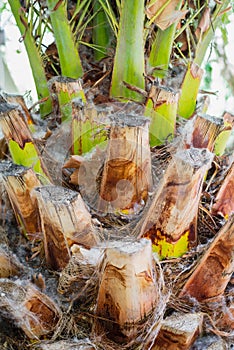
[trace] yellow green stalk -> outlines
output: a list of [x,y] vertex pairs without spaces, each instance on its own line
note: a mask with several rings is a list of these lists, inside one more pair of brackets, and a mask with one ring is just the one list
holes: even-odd
[[65,76],[76,79],[82,77],[83,72],[79,55],[77,47],[75,46],[75,42],[73,36],[67,17],[66,6],[66,1],[51,0],[47,0],[48,7],[50,15],[51,22],[58,51],[62,75]]
[[[16,22],[22,36],[27,53],[32,71],[33,76],[37,92],[38,99],[43,101],[40,105],[40,109],[41,117],[44,117],[49,114],[52,110],[52,105],[48,87],[47,85],[47,81],[43,64],[43,61],[41,57],[38,49],[36,45],[29,26],[27,17],[26,17],[25,13],[22,9],[21,4],[19,0],[7,0],[10,6]],[[20,69],[22,67],[17,67]]]
[[110,93],[111,97],[127,100],[142,101],[143,97],[139,93],[128,88],[124,85],[124,81],[128,84],[141,89],[145,89],[144,72],[144,38],[143,34],[145,13],[144,15],[144,0],[123,0],[121,3],[121,8],[119,29],[117,39],[117,43],[113,70],[111,88]]
[[72,146],[71,153],[74,155],[83,155],[89,152],[93,149],[98,145],[102,146],[102,145],[106,144],[107,138],[107,130],[105,126],[105,116],[107,113],[107,111],[97,110],[96,108],[88,106],[84,106],[81,100],[74,99],[72,103]]
[[222,18],[222,11],[225,11],[230,1],[226,0],[225,2],[216,4],[216,9],[210,20],[210,24],[208,29],[200,37],[196,48],[195,57],[192,63],[189,63],[185,77],[182,85],[178,108],[178,113],[181,117],[186,118],[190,118],[193,114],[195,110],[196,106],[196,101],[199,90],[201,80],[202,76],[202,69],[200,68],[202,64],[207,50],[211,42],[214,37],[214,32],[218,26],[221,22]]
[[[173,45],[176,28],[178,20],[172,24],[164,30],[158,28],[155,39],[153,42],[151,49],[149,58],[149,62],[150,66],[154,69],[152,75],[159,78],[164,78],[167,73],[168,68]],[[176,10],[179,10],[181,7],[182,1],[180,1],[177,6]]]
[[180,98],[179,97],[178,109],[178,113],[180,117],[187,118],[187,119],[191,117],[195,111],[197,98],[201,81],[203,75],[203,71],[198,65],[193,62],[188,64],[188,67],[182,84]]
[[144,115],[151,118],[149,130],[150,134],[150,147],[158,146],[165,143],[166,141],[170,141],[174,138],[176,122],[176,117],[178,102],[178,94],[164,87],[159,87],[153,86],[149,95],[149,97],[146,103],[145,111]]

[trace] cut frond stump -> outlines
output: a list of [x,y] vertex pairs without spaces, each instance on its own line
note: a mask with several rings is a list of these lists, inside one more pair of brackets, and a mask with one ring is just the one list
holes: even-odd
[[184,286],[180,294],[180,297],[188,296],[196,298],[199,301],[204,301],[210,298],[213,298],[221,296],[231,278],[234,268],[234,216],[232,216],[227,223],[223,226],[206,252],[198,264],[195,270]]
[[26,118],[27,124],[30,125],[34,124],[34,122],[29,111],[27,107],[24,99],[22,95],[12,94],[3,93],[5,94],[3,95],[7,102],[14,104],[19,104],[21,107]]
[[86,100],[82,87],[81,80],[79,79],[75,79],[62,76],[56,76],[49,80],[48,85],[51,93],[55,111],[57,110],[61,117],[62,121],[71,120],[72,114],[72,110],[71,103],[72,99],[76,98],[80,98],[81,101],[85,102]]
[[151,312],[157,303],[158,299],[158,291],[152,257],[152,252],[151,241],[144,239],[137,241],[118,241],[110,242],[105,251],[101,269],[100,286],[97,301],[95,330],[99,335],[104,329],[107,333],[107,336],[120,342],[127,340],[134,337],[142,324],[146,321],[147,317]]
[[134,214],[140,211],[145,204],[152,184],[151,165],[151,159],[149,143],[149,135],[148,131],[149,121],[146,117],[137,117],[133,115],[117,115],[112,121],[104,166],[102,174],[99,194],[100,194],[98,206],[98,210],[105,213],[113,212],[127,214]]
[[221,215],[227,219],[227,218],[233,214],[234,214],[234,163],[232,163],[232,165],[220,188],[215,200],[215,203],[212,208],[212,213],[217,214]]
[[211,116],[207,114],[201,114],[195,116],[192,120],[188,122],[184,129],[184,144],[185,148],[192,148],[190,147],[199,148],[206,148],[212,152],[214,148],[217,137],[224,127],[223,119]]
[[90,248],[96,245],[100,242],[91,220],[91,216],[86,207],[81,197],[78,193],[59,186],[45,186],[35,189],[34,193],[38,201],[42,229],[44,237],[44,246],[47,264],[56,270],[60,270],[66,266],[71,256],[70,247],[74,244],[80,244],[87,248]]
[[106,126],[107,122],[107,115],[109,111],[108,107],[102,109],[88,105],[84,105],[81,99],[72,99],[72,146],[71,153],[74,155],[82,155],[90,151],[97,145],[102,144],[107,141],[107,130]]
[[61,312],[57,305],[45,294],[38,291],[31,283],[25,281],[23,282],[18,280],[14,281],[6,279],[0,279],[0,292],[1,296],[0,303],[0,314],[4,317],[13,321],[15,325],[22,329],[28,338],[33,339],[37,339],[53,332],[61,316]]
[[38,216],[38,209],[36,201],[31,195],[33,188],[40,186],[41,184],[33,170],[20,165],[9,163],[9,166],[4,170],[3,177],[4,186],[7,192],[18,223],[23,233],[27,238],[31,240],[37,238],[38,233],[41,232],[40,224]]
[[179,94],[171,89],[161,86],[152,85],[146,105],[145,110],[145,116],[150,117],[151,120],[149,129],[150,135],[150,143],[151,147],[157,146],[169,141],[173,139],[175,133],[176,123],[176,119],[178,100]]
[[162,321],[161,328],[153,346],[151,346],[151,350],[189,350],[194,342],[201,332],[203,320],[203,315],[200,313],[195,313],[181,314],[177,313],[168,317]]
[[44,183],[50,183],[50,177],[45,165],[42,160],[38,149],[34,141],[30,131],[26,123],[23,115],[18,105],[6,103],[2,103],[0,106],[0,125],[2,129],[4,135],[7,141],[10,152],[14,163],[25,166],[32,167],[37,174],[38,172],[41,176],[40,180]]
[[197,239],[197,216],[199,203],[205,174],[210,167],[214,155],[205,149],[198,149],[192,148],[190,149],[177,152],[173,157],[164,175],[162,182],[157,191],[148,212],[139,224],[140,233],[138,237],[146,237],[152,240],[153,250],[158,253],[160,258],[173,257],[177,257],[182,255],[192,247],[196,245]]

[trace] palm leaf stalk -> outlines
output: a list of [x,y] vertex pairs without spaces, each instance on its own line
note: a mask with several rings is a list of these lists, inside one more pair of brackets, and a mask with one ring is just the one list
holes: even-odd
[[121,9],[119,29],[117,37],[117,43],[112,77],[112,81],[110,93],[111,97],[128,100],[128,99],[141,102],[143,100],[143,96],[136,91],[129,89],[125,86],[124,82],[141,89],[145,89],[144,72],[144,37],[143,33],[145,16],[144,11],[144,0],[125,0],[121,2]]
[[[152,68],[154,68],[152,75],[159,78],[164,78],[167,73],[168,68],[173,45],[174,41],[175,34],[178,21],[172,24],[167,28],[163,30],[158,27],[157,32],[151,48],[149,59],[149,63]],[[179,1],[178,5],[176,6],[176,10],[180,10],[182,2],[183,1]]]
[[40,105],[40,109],[41,117],[44,117],[49,114],[52,110],[52,105],[49,92],[45,71],[43,66],[43,62],[31,32],[29,28],[28,20],[22,8],[19,0],[7,0],[10,6],[16,22],[21,34],[24,39],[24,43],[27,53],[32,71],[33,76],[37,92],[38,99],[43,101]]
[[107,51],[111,36],[111,32],[109,24],[107,20],[107,17],[105,12],[101,4],[98,0],[94,0],[93,3],[93,10],[95,14],[95,17],[93,18],[93,22],[92,39],[93,43],[96,47],[94,50],[94,58],[98,61],[105,57],[107,55]]
[[73,35],[67,18],[67,14],[65,5],[66,3],[65,1],[51,0],[47,0],[48,8],[50,12],[50,17],[55,39],[59,57],[62,75],[67,77],[76,79],[82,77],[83,71],[77,47],[76,47]]
[[211,42],[214,37],[214,32],[220,24],[222,20],[223,15],[228,9],[229,0],[226,0],[225,2],[217,4],[216,9],[213,15],[210,19],[210,23],[209,27],[205,32],[200,38],[196,48],[195,57],[192,63],[190,62],[188,63],[188,67],[182,84],[178,107],[178,113],[181,117],[189,119],[195,111],[197,95],[199,91],[200,84],[202,76],[202,72],[201,67],[203,61],[207,50]]

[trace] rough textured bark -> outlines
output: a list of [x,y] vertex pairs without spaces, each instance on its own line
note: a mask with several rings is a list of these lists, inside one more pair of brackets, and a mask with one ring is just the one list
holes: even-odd
[[38,201],[42,229],[44,237],[44,244],[46,259],[47,262],[52,268],[60,270],[66,266],[71,256],[70,247],[74,244],[79,244],[89,248],[96,245],[99,240],[92,223],[90,214],[86,208],[81,196],[76,192],[70,190],[59,186],[45,186],[35,189],[34,193]]
[[202,301],[222,295],[232,275],[234,267],[234,216],[232,216],[226,224],[222,228],[198,264],[198,265],[193,273],[187,281],[180,294],[180,297],[188,296],[196,298],[198,301]]
[[111,127],[105,162],[100,185],[100,195],[98,209],[106,213],[110,211],[117,212],[136,213],[142,208],[147,200],[152,181],[151,172],[151,159],[149,143],[148,128],[149,120],[143,117],[129,116],[119,116],[114,119]]
[[204,176],[209,168],[214,155],[205,149],[192,149],[180,151],[174,155],[164,175],[162,182],[157,191],[147,214],[140,223],[140,232],[139,237],[146,237],[152,240],[153,246],[153,250],[157,252],[162,258],[179,256],[183,254],[190,248],[196,244],[197,238],[197,215]]
[[8,168],[4,170],[3,178],[4,186],[7,192],[13,209],[17,220],[20,227],[27,238],[32,239],[37,238],[38,233],[41,232],[40,224],[38,216],[38,209],[36,201],[31,195],[33,188],[40,186],[41,184],[33,170],[22,166],[11,163],[10,162]]
[[32,166],[35,171],[36,172],[41,174],[41,180],[45,183],[50,183],[50,177],[48,172],[40,156],[40,153],[34,141],[30,131],[26,123],[23,115],[17,105],[6,103],[2,103],[0,106],[0,125],[2,129],[4,135],[7,141],[8,145],[13,161],[17,164],[27,166]]
[[54,329],[61,316],[61,312],[55,303],[46,295],[38,291],[31,283],[19,281],[20,280],[13,281],[6,279],[0,279],[0,289],[1,297],[0,302],[1,310],[1,314],[8,319],[11,319],[17,326],[21,328],[30,339],[37,339],[52,332]]
[[189,350],[197,337],[201,332],[203,320],[203,315],[200,313],[196,313],[180,314],[176,313],[162,321],[161,328],[154,344],[151,348],[153,350]]
[[213,213],[222,215],[223,217],[227,218],[231,215],[234,214],[234,163],[232,163],[232,165],[225,179],[220,188],[215,200],[215,203],[212,208]]
[[151,242],[145,239],[134,241],[111,242],[105,251],[101,272],[101,278],[96,310],[97,320],[97,327],[105,330],[110,338],[120,341],[126,339],[134,337],[137,331],[137,327],[149,314],[153,309],[157,302],[158,298],[157,284],[152,258]]
[[216,138],[224,127],[223,120],[222,118],[218,118],[205,114],[195,116],[191,121],[189,121],[185,127],[183,132],[184,136],[184,144],[185,148],[192,148],[190,147],[199,148],[206,148],[212,152],[214,148]]

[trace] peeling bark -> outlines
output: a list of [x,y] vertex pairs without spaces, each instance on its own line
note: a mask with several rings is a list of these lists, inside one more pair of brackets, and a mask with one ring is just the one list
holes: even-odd
[[215,200],[215,203],[212,208],[212,212],[215,214],[219,214],[226,218],[227,218],[233,214],[234,214],[234,163],[232,163],[232,165],[219,190]]
[[180,297],[188,296],[196,298],[198,301],[202,301],[222,295],[232,275],[234,268],[234,216],[232,216],[226,224],[222,228],[198,264],[194,272],[187,281],[180,294]]

